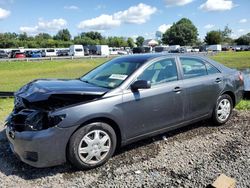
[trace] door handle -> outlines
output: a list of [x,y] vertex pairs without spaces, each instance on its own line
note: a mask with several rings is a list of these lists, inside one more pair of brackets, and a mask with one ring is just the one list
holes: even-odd
[[216,78],[215,82],[218,83],[219,83],[223,80],[220,78]]
[[178,87],[176,87],[172,90],[177,93],[179,93],[181,90],[181,88],[177,86]]

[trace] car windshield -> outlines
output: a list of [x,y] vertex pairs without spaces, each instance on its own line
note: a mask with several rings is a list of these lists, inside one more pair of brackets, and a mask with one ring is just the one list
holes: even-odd
[[142,59],[121,58],[117,58],[109,61],[96,68],[79,79],[81,80],[88,83],[101,87],[109,88],[112,89],[117,87],[137,69],[146,61]]

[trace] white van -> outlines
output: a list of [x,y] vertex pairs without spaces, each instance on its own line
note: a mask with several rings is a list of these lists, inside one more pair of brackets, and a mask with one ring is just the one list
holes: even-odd
[[79,57],[84,56],[84,49],[82,45],[71,45],[69,49],[69,55],[72,56],[78,56]]
[[206,50],[209,51],[221,51],[222,50],[222,46],[220,44],[216,44],[214,45],[210,45],[206,47]]
[[44,56],[48,57],[57,56],[56,51],[56,50],[52,48],[50,49],[45,49],[41,51],[46,55]]

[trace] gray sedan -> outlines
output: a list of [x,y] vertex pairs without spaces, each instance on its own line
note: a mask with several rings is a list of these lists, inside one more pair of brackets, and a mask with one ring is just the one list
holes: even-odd
[[15,107],[6,121],[6,133],[12,150],[23,162],[36,167],[47,167],[61,164],[68,161],[80,169],[87,169],[94,168],[103,164],[112,156],[117,148],[138,140],[191,124],[206,119],[212,119],[214,123],[220,125],[227,122],[235,105],[241,100],[243,88],[243,78],[240,72],[233,70],[205,57],[173,54],[165,55],[151,54],[118,57],[101,65],[80,78],[68,80],[63,79],[41,79],[30,82],[15,93]]

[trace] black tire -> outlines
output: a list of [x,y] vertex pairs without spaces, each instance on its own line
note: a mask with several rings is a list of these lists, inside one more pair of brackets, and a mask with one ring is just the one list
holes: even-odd
[[[115,132],[113,128],[109,125],[105,123],[99,122],[94,123],[88,124],[78,129],[71,137],[68,144],[67,155],[68,161],[75,167],[80,170],[86,170],[90,169],[95,168],[102,165],[108,161],[110,157],[114,154],[116,148],[117,142],[117,140]],[[98,130],[105,132],[109,136],[110,140],[110,145],[111,145],[110,149],[102,160],[95,164],[89,164],[82,161],[79,155],[78,150],[79,145],[81,141],[84,137],[86,135],[92,131],[95,131]]]
[[[217,125],[222,125],[226,123],[230,118],[232,113],[233,107],[233,103],[232,99],[229,95],[225,94],[221,95],[217,100],[216,105],[214,108],[212,118],[213,123],[215,123]],[[218,106],[223,99],[224,101],[224,99],[228,100],[230,103],[230,113],[226,119],[225,120],[221,120],[218,116],[217,110],[218,112]]]

